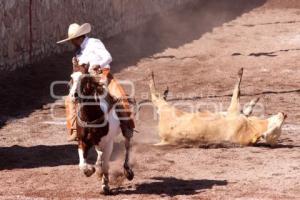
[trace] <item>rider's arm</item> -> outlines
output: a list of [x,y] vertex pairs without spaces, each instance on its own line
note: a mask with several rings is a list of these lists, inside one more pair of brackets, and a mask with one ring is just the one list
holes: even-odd
[[90,63],[91,66],[95,65],[99,65],[101,68],[102,69],[111,67],[109,66],[112,61],[112,59],[111,55],[107,50],[104,45],[100,40],[95,39],[92,44],[93,52],[93,58],[91,62],[95,62],[94,63]]

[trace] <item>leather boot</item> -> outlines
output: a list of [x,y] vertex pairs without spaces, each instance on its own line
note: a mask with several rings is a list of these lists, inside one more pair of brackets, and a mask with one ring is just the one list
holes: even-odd
[[134,121],[131,116],[131,113],[127,111],[127,110],[124,105],[124,103],[120,103],[116,105],[117,112],[116,113],[120,121],[120,127],[122,131],[122,133],[124,137],[129,139],[133,137],[134,129],[135,129],[135,125]]
[[77,132],[77,130],[75,129],[70,129],[68,130],[68,134],[67,141],[69,142],[78,141]]

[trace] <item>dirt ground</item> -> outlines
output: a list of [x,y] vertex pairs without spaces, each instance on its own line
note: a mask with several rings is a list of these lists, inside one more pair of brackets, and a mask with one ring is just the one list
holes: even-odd
[[[166,16],[159,16],[144,26],[104,41],[115,60],[112,66],[116,77],[133,81],[135,88],[135,96],[138,101],[148,98],[148,89],[149,71],[154,70],[158,87],[162,93],[168,85],[170,92],[169,101],[173,103],[180,102],[199,103],[209,109],[225,109],[229,102],[237,71],[241,67],[245,68],[242,86],[242,103],[246,102],[257,96],[261,96],[260,108],[254,114],[268,116],[282,111],[289,115],[278,145],[274,149],[264,145],[252,147],[230,147],[219,145],[200,145],[196,147],[156,147],[152,145],[158,142],[157,129],[157,122],[149,106],[142,107],[136,122],[139,132],[135,135],[131,162],[135,172],[135,179],[130,183],[120,175],[122,166],[123,152],[122,140],[116,141],[111,167],[112,196],[101,196],[100,191],[100,183],[95,176],[87,179],[79,170],[76,144],[66,142],[66,130],[62,122],[53,120],[51,116],[63,117],[64,111],[62,106],[56,106],[52,113],[51,106],[62,101],[50,97],[49,86],[55,80],[69,80],[71,53],[66,53],[50,57],[28,68],[20,69],[1,78],[0,93],[0,200],[25,199],[183,199],[300,199],[300,59],[300,2],[295,0],[254,0],[241,2],[236,0],[206,1],[201,0],[197,6],[172,13]],[[64,95],[68,92],[64,86],[55,88],[56,95]],[[95,154],[90,154],[90,163],[95,159]]]

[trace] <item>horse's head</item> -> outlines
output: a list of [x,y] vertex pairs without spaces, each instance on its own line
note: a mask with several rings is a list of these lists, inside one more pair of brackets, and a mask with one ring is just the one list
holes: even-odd
[[84,74],[81,72],[74,72],[71,76],[73,84],[72,85],[70,92],[70,96],[72,101],[76,101],[78,99],[90,99],[95,97],[95,94],[100,95],[104,93],[104,89],[103,85],[99,84],[99,78],[94,76],[92,76],[89,74]]

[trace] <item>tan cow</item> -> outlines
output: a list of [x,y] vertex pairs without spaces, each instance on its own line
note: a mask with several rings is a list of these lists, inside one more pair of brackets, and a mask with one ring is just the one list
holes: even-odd
[[242,145],[250,145],[262,140],[271,145],[276,145],[281,133],[281,128],[286,117],[285,113],[280,113],[267,119],[261,119],[257,117],[249,117],[257,100],[253,100],[248,107],[241,112],[239,100],[241,79],[242,79],[243,69],[239,71],[238,81],[234,89],[231,103],[226,113],[213,113],[208,111],[195,113],[185,112],[176,108],[168,103],[159,95],[156,92],[153,73],[149,84],[151,93],[151,97],[153,104],[157,107],[157,111],[159,116],[159,135],[161,139],[159,145],[172,144],[205,142],[206,143],[216,143],[225,142],[234,143]]

